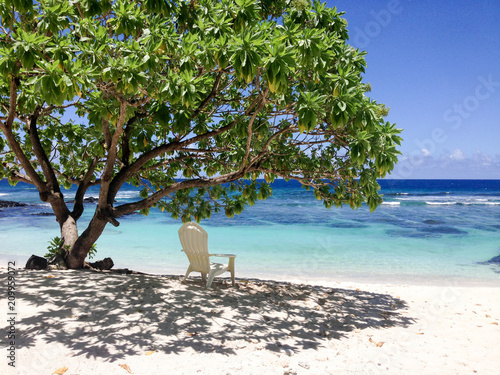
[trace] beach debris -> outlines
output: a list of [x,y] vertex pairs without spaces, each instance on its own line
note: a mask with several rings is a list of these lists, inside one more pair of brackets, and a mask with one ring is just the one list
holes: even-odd
[[[385,320],[390,320],[391,315],[395,315],[394,314],[393,312],[385,312],[377,314],[382,317]],[[393,308],[397,308],[397,306],[393,305],[390,306]]]
[[134,373],[132,372],[130,367],[128,366],[130,365],[124,364],[119,364],[120,368],[121,367],[129,373],[132,374]]
[[370,342],[376,345],[376,347],[382,347],[384,344],[384,342],[377,342],[375,341],[371,338],[369,338],[369,342]]
[[149,356],[157,352],[157,350],[151,350],[153,351],[149,351],[144,354],[147,356]]
[[283,360],[279,361],[279,363],[281,366],[281,367],[285,368],[289,367],[289,360],[285,359],[281,359]]
[[32,255],[28,260],[25,267],[26,269],[39,270],[43,270],[47,269],[48,263],[47,259],[44,258],[36,255]]
[[309,299],[318,305],[320,305],[316,307],[319,307],[324,306],[328,300],[328,298],[323,298],[318,296],[314,296],[316,297],[314,298]]
[[51,257],[48,261],[48,267],[46,267],[50,270],[67,270],[67,268],[63,254],[57,253],[55,255]]
[[64,367],[60,368],[56,370],[51,374],[53,375],[63,375],[68,369],[67,367]]
[[[144,273],[127,269],[128,268],[123,268],[125,269],[116,269],[110,270],[114,273],[119,274],[144,274]],[[87,266],[89,267],[84,267],[86,268],[90,268],[87,262],[86,265]]]
[[241,342],[236,344],[236,349],[242,349],[246,348],[247,345],[245,343]]
[[301,361],[301,362],[298,363],[299,366],[306,369],[310,369],[310,367],[309,363]]
[[272,321],[272,318],[271,317],[266,315],[262,315],[262,317],[266,323],[268,323]]
[[490,323],[493,325],[499,325],[499,323],[495,322]]

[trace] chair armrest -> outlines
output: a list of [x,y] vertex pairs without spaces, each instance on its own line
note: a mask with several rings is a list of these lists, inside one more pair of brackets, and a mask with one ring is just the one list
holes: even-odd
[[209,256],[224,257],[234,258],[237,256],[233,254],[209,254]]

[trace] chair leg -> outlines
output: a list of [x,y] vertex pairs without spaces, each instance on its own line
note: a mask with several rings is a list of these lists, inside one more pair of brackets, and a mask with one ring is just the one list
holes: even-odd
[[234,288],[235,284],[235,272],[234,257],[229,258],[228,269],[231,274],[232,285]]
[[192,271],[192,270],[191,266],[189,266],[184,278],[184,281],[186,281],[188,276]]
[[205,284],[207,279],[207,274],[202,272],[201,274],[202,280],[202,284]]
[[208,280],[206,286],[206,288],[210,288],[211,285],[215,276],[215,273],[209,273]]

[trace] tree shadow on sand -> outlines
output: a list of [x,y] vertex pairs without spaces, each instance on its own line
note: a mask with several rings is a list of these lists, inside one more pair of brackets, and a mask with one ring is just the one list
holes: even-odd
[[[30,316],[20,315],[17,325],[21,333],[17,342],[19,349],[32,347],[38,339],[45,344],[58,344],[68,348],[73,355],[112,361],[147,352],[179,353],[191,349],[197,352],[216,352],[234,356],[239,348],[252,345],[275,352],[297,351],[326,345],[329,340],[342,339],[351,331],[373,328],[407,327],[414,321],[405,315],[406,303],[389,295],[353,290],[256,280],[238,280],[236,288],[228,287],[224,281],[215,282],[212,290],[203,289],[198,279],[184,284],[178,276],[130,275],[85,271],[48,272],[19,270],[17,278],[19,310],[30,305],[37,310]],[[0,275],[4,280],[6,276],[3,271]]]

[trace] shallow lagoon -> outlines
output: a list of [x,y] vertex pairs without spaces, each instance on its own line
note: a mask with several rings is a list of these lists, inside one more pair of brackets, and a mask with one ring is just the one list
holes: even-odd
[[[500,283],[500,265],[493,260],[500,254],[500,181],[468,180],[381,180],[384,203],[372,214],[366,206],[354,211],[349,208],[327,210],[308,192],[295,183],[276,182],[273,186],[273,197],[248,208],[240,215],[231,220],[219,214],[201,223],[209,234],[209,246],[212,252],[236,253],[237,277],[258,277],[280,279],[339,279],[386,280],[412,283],[438,279],[446,283],[465,282],[487,282]],[[183,274],[188,265],[176,233],[181,223],[153,209],[149,216],[131,215],[120,219],[121,225],[117,228],[108,226],[98,242],[98,258],[112,257],[117,267],[162,274]],[[16,259],[21,266],[31,254],[43,255],[51,238],[58,235],[58,225],[48,206],[40,203],[36,190],[29,185],[19,184],[14,188],[0,181],[0,199],[29,203],[27,207],[3,208],[0,214],[0,257],[3,262]],[[118,203],[128,201],[139,195],[135,188],[129,187],[118,195]],[[86,220],[91,217],[95,205],[87,204]],[[97,195],[90,190],[89,196]],[[85,228],[80,222],[80,231]]]

